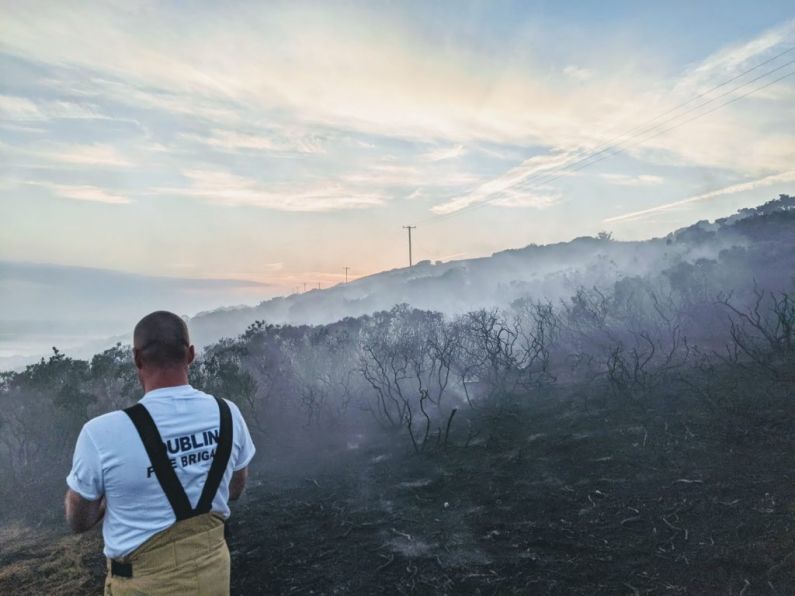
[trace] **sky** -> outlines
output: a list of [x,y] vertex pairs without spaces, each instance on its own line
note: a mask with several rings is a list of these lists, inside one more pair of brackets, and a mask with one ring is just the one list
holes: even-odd
[[234,303],[342,282],[347,265],[352,278],[408,264],[406,225],[413,225],[413,259],[447,260],[483,256],[506,248],[563,241],[605,230],[618,239],[644,239],[795,191],[795,49],[795,10],[791,2],[464,2],[168,2],[117,0],[110,2],[1,2],[0,36],[0,260],[105,269],[136,275],[242,281]]

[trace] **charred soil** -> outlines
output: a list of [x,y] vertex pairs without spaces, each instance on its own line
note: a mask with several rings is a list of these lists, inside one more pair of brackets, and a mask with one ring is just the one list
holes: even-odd
[[[631,407],[586,408],[580,401],[560,398],[530,407],[509,406],[472,413],[484,431],[465,448],[462,441],[418,455],[406,447],[406,436],[386,437],[357,447],[319,455],[308,465],[263,465],[234,513],[228,532],[233,564],[233,594],[795,594],[795,490],[792,459],[795,434],[791,423],[736,432],[701,412],[668,404],[663,414],[650,408],[630,416]],[[0,593],[101,593],[104,570],[99,533],[73,538],[61,532],[14,525],[4,529],[0,559]]]

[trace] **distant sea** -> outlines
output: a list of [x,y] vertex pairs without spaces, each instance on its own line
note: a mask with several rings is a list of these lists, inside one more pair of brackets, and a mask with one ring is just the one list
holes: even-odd
[[101,351],[103,346],[108,347],[115,343],[113,337],[107,334],[103,335],[38,334],[22,335],[16,334],[0,333],[0,371],[20,369],[27,364],[36,362],[42,357],[46,358],[53,354],[52,348],[56,347],[67,355],[79,358],[88,358],[91,354]]

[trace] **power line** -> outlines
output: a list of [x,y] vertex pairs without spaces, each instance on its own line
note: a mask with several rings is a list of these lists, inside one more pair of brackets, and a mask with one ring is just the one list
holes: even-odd
[[[672,117],[658,124],[644,129],[629,136],[623,141],[612,147],[614,149],[622,146],[632,139],[654,130],[665,124],[674,121],[695,111],[717,100],[732,94],[737,91],[790,65],[795,64],[795,60],[792,60],[771,70],[724,93],[714,97],[698,105]],[[588,157],[582,158],[585,160],[592,158],[607,151],[611,150],[610,145],[604,149],[597,151]],[[712,112],[708,111],[701,114],[701,116]],[[722,105],[727,105],[732,102],[728,102]],[[568,167],[574,164],[570,164],[564,167]]]
[[[548,178],[543,178],[550,173],[539,173],[528,177],[524,182],[536,181],[540,183],[548,183],[558,179],[569,173],[577,171],[615,155],[622,146],[626,146],[629,141],[643,134],[654,130],[665,124],[688,114],[714,101],[732,93],[795,62],[792,60],[751,80],[729,91],[663,122],[630,136],[624,141],[612,147],[607,147],[556,169],[560,173]],[[792,72],[753,90],[749,93],[743,94],[716,107],[645,138],[639,142],[645,141],[706,115],[775,83],[791,75]],[[471,204],[457,211],[439,215],[428,219],[427,221],[449,217],[469,210],[473,210],[492,203],[494,199]],[[596,156],[607,153],[604,157],[593,160]]]
[[[618,140],[659,119],[680,109],[697,100],[702,98],[723,87],[737,80],[759,68],[781,57],[794,50],[795,46],[792,46],[787,49],[777,54],[766,60],[755,65],[693,97],[661,113],[625,132],[612,138],[598,146],[593,151],[597,151],[604,147],[608,147]],[[767,74],[774,72],[770,70]],[[736,90],[743,86],[733,89]]]
[[[730,94],[790,65],[795,63],[795,59],[790,61],[705,102],[658,124],[631,135],[621,142],[613,146],[608,146],[560,167],[556,170],[559,174],[546,178],[551,173],[539,173],[528,177],[524,182],[536,181],[540,183],[548,183],[558,179],[569,173],[574,172],[613,156],[631,140],[646,133],[651,132],[663,125],[678,119]],[[649,140],[685,124],[709,114],[738,100],[753,94],[794,74],[795,72],[790,72],[776,79],[749,91],[700,114],[654,133],[642,139],[637,143]],[[488,205],[498,199],[492,199],[471,204],[461,209],[445,214],[436,215],[421,221],[421,223],[436,221]],[[742,76],[764,64],[762,63],[700,95],[702,96]],[[794,49],[795,45],[788,50],[766,61],[766,63]],[[678,106],[681,107],[692,102],[694,98]],[[661,114],[648,122],[658,119],[665,114]],[[608,154],[598,159],[593,159],[606,153]],[[625,137],[627,133],[616,138]],[[532,188],[535,184],[525,188]]]
[[[529,177],[523,181],[524,188],[531,188],[537,184],[527,186],[527,182],[548,183],[558,179],[570,172],[574,172],[604,160],[616,154],[619,149],[633,139],[689,114],[715,101],[733,93],[795,62],[790,61],[755,78],[731,89],[671,118],[650,127],[648,125],[676,112],[698,100],[707,96],[758,69],[795,50],[795,45],[759,63],[673,107],[610,139],[574,161],[547,172],[540,172]],[[691,118],[657,132],[637,142],[646,141],[711,113],[795,74],[791,72]],[[497,199],[492,199],[471,204],[459,210],[445,214],[438,214],[419,221],[420,224],[436,221],[472,210],[487,206]],[[417,226],[403,226],[409,232],[409,256],[410,266],[413,266],[411,239],[411,230]],[[345,283],[348,284],[348,272],[350,267],[345,266]],[[620,139],[625,139],[620,143],[612,144]],[[300,292],[300,286],[295,292]]]
[[[653,134],[648,136],[633,144],[637,145],[648,140],[655,138],[663,134],[714,112],[724,107],[764,89],[782,80],[795,74],[795,70],[773,80],[750,91],[735,97],[711,109],[696,115],[667,128],[658,131]],[[571,170],[573,172],[605,160],[617,154],[621,146],[617,146],[612,153],[609,153],[593,161],[583,164],[579,167]],[[543,184],[559,179],[566,174],[562,173],[546,179],[539,180],[538,183]],[[489,203],[487,200],[481,204]]]

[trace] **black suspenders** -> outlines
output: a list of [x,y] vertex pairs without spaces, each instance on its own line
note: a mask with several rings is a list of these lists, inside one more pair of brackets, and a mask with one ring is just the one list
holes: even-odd
[[158,430],[147,409],[140,403],[123,410],[133,422],[146,450],[155,474],[175,514],[177,522],[209,512],[230,458],[233,440],[233,429],[230,408],[224,400],[216,397],[220,414],[220,429],[215,454],[200,497],[196,507],[192,508],[189,500],[170,462],[165,445]]

